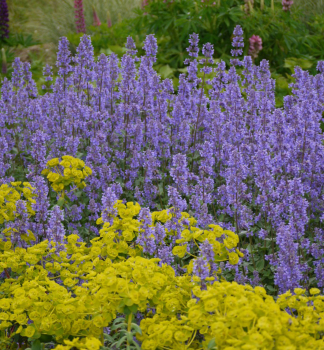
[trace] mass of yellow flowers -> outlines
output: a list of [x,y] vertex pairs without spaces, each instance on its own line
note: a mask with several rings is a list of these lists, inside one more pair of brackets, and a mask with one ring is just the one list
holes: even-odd
[[92,174],[92,170],[81,160],[68,155],[64,155],[66,156],[62,156],[62,162],[57,158],[52,159],[47,162],[47,167],[42,172],[43,175],[47,176],[48,181],[52,184],[52,187],[55,192],[60,193],[63,198],[64,196],[64,192],[70,185],[74,185],[78,188],[82,189],[86,187],[86,184],[83,180],[87,177]]
[[[142,224],[137,218],[141,208],[138,203],[124,203],[120,200],[114,204],[118,214],[110,225],[101,218],[96,221],[101,227],[99,236],[86,243],[76,234],[68,235],[64,244],[50,243],[46,240],[27,248],[15,247],[8,240],[0,239],[0,273],[5,271],[6,277],[0,285],[0,336],[10,339],[19,334],[32,342],[44,335],[53,336],[57,345],[55,350],[99,350],[104,343],[104,328],[109,327],[118,315],[125,314],[131,319],[137,311],[143,315],[136,338],[142,350],[160,350],[164,349],[185,350],[203,349],[232,350],[236,349],[249,350],[285,350],[324,349],[324,298],[315,287],[308,291],[299,288],[279,296],[276,301],[261,287],[253,287],[225,281],[220,274],[207,278],[203,284],[199,277],[193,275],[193,257],[185,268],[187,272],[178,276],[172,267],[166,264],[160,264],[160,259],[143,257],[143,248],[135,243]],[[175,256],[182,258],[186,255],[185,244],[199,244],[207,239],[212,244],[216,262],[227,261],[236,265],[242,255],[237,248],[238,238],[237,234],[213,224],[207,231],[195,227],[196,220],[187,213],[182,213],[182,217],[187,218],[189,225],[184,229],[173,250]],[[13,220],[15,203],[23,194],[28,202],[33,203],[32,187],[27,183],[13,183],[0,186],[1,222]],[[54,168],[60,163],[65,169],[64,174],[54,180],[52,171],[47,173],[48,180],[60,189],[70,181],[77,183],[76,178],[80,179],[91,173],[82,163],[74,163],[72,158],[63,157],[63,161],[55,160],[49,162],[48,166]],[[152,212],[152,226],[169,221],[173,216],[166,210]],[[82,175],[72,171],[82,167]],[[176,233],[166,230],[167,238]]]
[[16,205],[17,201],[21,199],[25,199],[26,207],[27,211],[30,216],[36,214],[32,208],[32,204],[36,202],[34,198],[36,195],[33,191],[34,189],[29,182],[12,182],[9,184],[2,184],[0,187],[0,224],[3,224],[4,222],[13,221],[16,216]]

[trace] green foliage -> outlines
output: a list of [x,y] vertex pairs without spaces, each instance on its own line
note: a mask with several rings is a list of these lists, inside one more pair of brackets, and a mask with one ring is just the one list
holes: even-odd
[[104,338],[105,340],[106,346],[102,347],[101,350],[124,349],[131,350],[135,349],[140,350],[140,347],[134,339],[137,333],[142,335],[141,328],[137,324],[132,322],[133,316],[132,312],[127,316],[129,321],[126,321],[125,317],[120,317],[115,319],[111,327],[112,335],[104,334]]
[[242,1],[234,0],[223,0],[218,2],[206,1],[202,3],[191,0],[180,0],[172,2],[156,0],[151,2],[142,10],[136,10],[137,16],[133,21],[138,35],[142,41],[146,34],[155,33],[160,47],[158,58],[159,64],[166,64],[175,69],[183,67],[183,61],[186,56],[188,34],[194,32],[199,33],[201,43],[211,42],[214,46],[216,57],[225,60],[228,64],[230,57],[231,41],[227,38],[231,38],[234,27],[239,24],[244,28],[245,44],[244,54],[248,54],[249,44],[248,39],[253,35],[259,35],[263,41],[263,48],[257,60],[268,59],[273,69],[281,73],[286,73],[285,64],[285,58],[293,57],[311,60],[315,60],[309,53],[307,24],[300,21],[300,11],[288,12],[282,11],[281,4],[276,2],[275,10],[270,9],[270,1],[265,1],[265,8],[260,11],[260,5],[257,1],[252,11],[248,14],[243,10]]
[[222,1],[219,6],[214,5],[210,2],[206,3],[199,3],[192,0],[181,0],[173,2],[151,1],[147,7],[143,10],[136,10],[137,16],[134,20],[135,28],[142,41],[147,33],[153,33],[157,36],[159,46],[158,61],[162,64],[167,64],[172,68],[179,68],[183,67],[183,60],[187,56],[186,51],[188,44],[188,34],[194,32],[199,33],[202,42],[210,42],[215,44],[215,55],[229,62],[229,56],[231,43],[228,39],[231,35],[236,24],[241,24],[240,18],[245,14],[240,7],[241,1],[237,0],[232,0]]
[[[11,24],[11,30],[15,32],[32,33],[34,37],[42,42],[52,42],[56,43],[61,36],[66,36],[68,33],[75,32],[74,0],[12,0],[8,1]],[[106,23],[109,11],[112,24],[117,23],[133,15],[133,9],[141,5],[141,0],[83,0],[85,20],[87,27],[93,25],[93,7],[94,7],[102,23]]]
[[6,38],[2,39],[2,44],[6,46],[13,47],[19,47],[17,46],[26,47],[24,48],[31,46],[39,44],[39,42],[35,40],[34,40],[33,36],[29,34],[25,35],[21,33],[17,33],[13,35],[11,33],[9,37],[10,38]]
[[[128,36],[134,36],[134,39],[136,39],[136,35],[131,30],[131,24],[132,24],[130,20],[125,20],[110,27],[105,22],[100,26],[89,26],[88,31],[91,36],[91,41],[94,48],[95,55],[99,55],[101,53],[109,54],[113,52],[121,56],[126,52],[125,44]],[[71,44],[72,51],[75,51],[77,46],[79,45],[80,39],[83,34],[69,33],[67,37]],[[141,44],[137,39],[137,46],[141,46]]]

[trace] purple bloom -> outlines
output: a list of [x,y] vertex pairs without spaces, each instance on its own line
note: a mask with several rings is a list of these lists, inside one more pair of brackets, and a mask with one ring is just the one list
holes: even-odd
[[195,258],[193,265],[193,275],[194,275],[202,279],[203,280],[209,277],[209,273],[210,273],[208,264],[206,260],[204,258],[200,257],[196,259]]
[[[244,41],[243,36],[243,31],[241,26],[237,25],[234,29],[233,34],[233,39],[232,43],[233,49],[231,50],[231,54],[234,58],[243,54]],[[237,59],[232,59],[231,62],[234,65],[240,65],[240,61]]]
[[293,0],[282,0],[282,4],[284,12],[285,11],[289,11],[294,2]]
[[6,0],[0,0],[0,38],[8,38],[9,36],[9,14],[7,2]]
[[199,44],[199,35],[195,33],[191,34],[190,33],[190,37],[189,41],[190,45],[188,49],[187,47],[187,50],[189,54],[189,56],[197,58],[199,53],[198,42]]
[[157,249],[157,257],[161,259],[160,263],[159,261],[160,267],[163,263],[164,264],[172,265],[174,261],[174,256],[172,252],[172,247],[170,246],[162,246]]
[[60,208],[60,207],[56,205],[53,208],[50,212],[50,216],[46,232],[46,237],[49,241],[50,242],[52,241],[58,243],[63,243],[64,237],[66,232],[62,222],[64,219],[64,213]]
[[113,222],[113,218],[117,216],[118,213],[114,206],[118,198],[113,188],[112,187],[108,187],[102,197],[102,218],[104,222],[109,222],[111,226]]
[[149,255],[153,255],[156,250],[156,243],[154,237],[154,232],[152,227],[149,226],[152,224],[152,219],[150,211],[148,208],[141,208],[141,210],[139,214],[138,219],[141,223],[139,234],[136,241],[139,245],[143,247],[143,251],[144,253],[148,253]]
[[132,55],[136,55],[137,52],[135,43],[132,37],[128,36],[127,38],[127,42],[126,45],[125,45],[128,50],[128,54]]
[[213,262],[214,258],[214,254],[215,255],[213,250],[213,246],[209,243],[207,239],[200,245],[201,252],[201,256],[206,260],[210,262]]

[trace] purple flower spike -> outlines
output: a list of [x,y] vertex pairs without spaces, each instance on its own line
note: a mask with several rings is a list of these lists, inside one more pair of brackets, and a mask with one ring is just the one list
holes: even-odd
[[0,38],[8,38],[9,36],[9,14],[7,2],[6,0],[0,0]]
[[50,217],[46,233],[46,237],[50,242],[52,241],[58,243],[62,243],[65,235],[65,229],[62,223],[64,219],[64,213],[60,208],[60,207],[56,205],[56,207],[55,205],[50,213]]
[[[237,57],[243,54],[244,41],[243,36],[243,31],[241,26],[239,25],[238,25],[234,28],[233,35],[232,45],[234,49],[231,50],[231,53],[232,57]],[[231,62],[231,64],[236,65],[240,65],[240,61],[237,59],[232,59]]]
[[190,37],[189,41],[190,45],[187,49],[189,56],[197,58],[199,53],[198,42],[199,44],[199,35],[195,33],[191,34],[190,33]]

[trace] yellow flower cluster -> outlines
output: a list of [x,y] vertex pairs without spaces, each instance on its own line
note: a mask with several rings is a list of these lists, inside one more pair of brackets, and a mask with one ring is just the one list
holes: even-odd
[[[1,269],[8,268],[18,276],[17,278],[8,278],[0,285],[0,331],[16,324],[20,325],[15,332],[30,338],[38,337],[42,334],[54,335],[58,341],[66,339],[70,336],[92,336],[97,338],[101,337],[104,327],[108,326],[118,313],[123,313],[128,310],[145,312],[148,306],[156,307],[158,311],[166,315],[174,315],[180,312],[189,299],[193,283],[190,276],[176,277],[173,269],[169,265],[158,266],[159,259],[146,259],[138,256],[119,262],[115,262],[108,258],[104,252],[106,245],[103,241],[105,237],[93,239],[91,247],[86,247],[84,242],[79,243],[77,235],[70,235],[64,250],[57,252],[55,248],[49,249],[47,240],[28,249],[18,248],[1,252],[0,259]],[[34,322],[30,325],[26,322],[30,319]]]
[[111,259],[125,259],[126,256],[133,256],[140,255],[141,251],[141,247],[135,245],[134,240],[138,235],[140,225],[140,222],[133,217],[138,215],[141,209],[140,205],[137,203],[130,202],[123,204],[122,200],[118,200],[114,207],[117,209],[118,215],[113,218],[113,223],[103,222],[102,216],[97,221],[97,225],[103,224],[103,226],[99,232],[102,242],[105,243],[105,248],[101,253]]
[[[5,271],[7,278],[0,284],[0,333],[10,329],[8,341],[17,335],[34,340],[44,335],[52,335],[58,344],[55,350],[99,350],[103,342],[103,329],[111,324],[118,314],[130,315],[140,310],[144,317],[140,325],[143,334],[136,334],[143,350],[173,349],[186,350],[203,350],[207,349],[228,350],[279,350],[324,349],[324,298],[316,288],[310,289],[310,296],[302,289],[294,289],[294,295],[289,291],[275,300],[262,288],[215,280],[217,276],[208,277],[203,284],[197,276],[192,276],[194,255],[187,266],[187,273],[177,277],[173,268],[156,258],[150,259],[144,257],[143,248],[136,243],[136,239],[143,231],[142,223],[137,219],[141,206],[130,202],[125,204],[119,200],[115,204],[117,215],[111,217],[111,224],[99,218],[96,223],[101,225],[100,236],[95,238],[89,244],[82,242],[76,234],[69,235],[63,244],[45,241],[28,248],[13,247],[10,241],[0,240],[0,273]],[[215,225],[210,225],[208,230],[202,230],[196,227],[196,220],[187,213],[182,213],[181,221],[186,218],[187,223],[173,249],[173,254],[182,259],[188,254],[188,246],[199,248],[200,244],[207,241],[211,244],[215,257],[215,262],[226,261],[236,265],[242,253],[237,249],[238,235]],[[92,173],[81,161],[67,155],[63,160],[53,159],[47,165],[56,172],[46,169],[45,173],[53,184],[53,188],[63,192],[71,183],[82,184],[81,180]],[[13,182],[0,187],[0,224],[15,219],[16,202],[24,196],[29,215],[34,215],[31,203],[35,203],[33,189],[29,183]],[[172,219],[171,212],[165,210],[151,213],[152,227]],[[165,228],[165,244],[172,244],[176,232]],[[9,228],[2,232],[7,236],[12,233]],[[26,241],[33,239],[33,235],[30,231]],[[64,168],[63,176],[60,172],[59,164]],[[154,309],[156,314],[147,311]]]
[[4,222],[13,221],[16,217],[16,203],[18,200],[23,199],[26,201],[26,208],[30,216],[36,214],[32,208],[32,204],[36,202],[34,198],[36,195],[33,191],[34,189],[29,182],[18,182],[11,182],[9,186],[9,184],[2,184],[0,187],[0,224],[3,224]]
[[[123,259],[128,255],[133,257],[141,255],[142,247],[135,245],[135,239],[141,230],[141,222],[134,218],[139,214],[141,208],[138,203],[129,202],[125,204],[119,199],[114,206],[119,214],[113,218],[113,224],[111,225],[107,222],[104,223],[102,217],[97,220],[97,224],[104,224],[99,233],[107,247],[101,253],[112,259]],[[199,244],[206,240],[212,245],[215,256],[214,262],[228,261],[234,265],[238,263],[239,259],[243,254],[236,248],[236,252],[232,251],[237,245],[239,240],[238,235],[228,230],[223,230],[219,225],[210,225],[210,230],[203,230],[195,226],[197,221],[186,212],[182,212],[181,221],[186,218],[190,224],[181,233],[181,239],[176,240],[177,245],[175,245],[172,251],[174,255],[183,258],[187,251],[187,245],[193,241],[199,250]],[[166,210],[151,213],[152,224],[151,227],[155,227],[157,223],[165,223],[172,219],[172,214]],[[176,232],[165,228],[166,240],[174,236]],[[189,274],[193,272],[193,259],[187,266]]]
[[[181,235],[181,239],[176,240],[177,243],[188,243],[192,241],[199,247],[198,243],[201,243],[207,240],[212,246],[215,257],[214,262],[228,261],[228,260],[230,264],[234,265],[239,262],[239,257],[243,257],[243,255],[237,248],[236,251],[237,252],[229,251],[237,247],[239,240],[238,236],[233,232],[228,230],[224,230],[218,225],[213,224],[208,226],[213,230],[203,230],[194,226],[197,221],[191,217],[191,223],[190,229],[186,229],[182,231]],[[173,254],[183,258],[187,250],[187,244],[184,245],[173,247]],[[193,264],[193,259],[189,266],[189,272],[192,272]],[[186,218],[190,216],[186,213],[182,213],[182,216]],[[222,243],[217,239],[224,238]]]
[[[196,298],[190,299],[179,318],[175,317],[171,318],[158,313],[151,318],[147,318],[141,321],[142,335],[136,336],[142,343],[142,350],[169,349],[180,350],[199,349],[235,350],[239,349],[246,350],[268,350],[272,349],[281,350],[324,350],[323,336],[324,324],[324,296],[305,296],[305,291],[296,289],[294,296],[290,292],[280,296],[276,303],[272,297],[267,295],[264,288],[239,285],[235,282],[231,283],[223,281],[207,286],[206,291],[197,286],[191,289]],[[291,308],[291,314],[282,309],[287,307]],[[317,294],[319,290],[311,289],[310,293]],[[199,342],[202,335],[204,340]],[[200,337],[196,337],[198,333]]]
[[[15,333],[20,333],[23,337],[36,338],[43,334],[54,335],[59,342],[71,336],[80,337],[101,337],[104,327],[108,326],[118,313],[141,311],[145,313],[149,306],[156,308],[158,313],[169,317],[173,317],[184,310],[191,297],[192,289],[199,282],[193,282],[190,275],[176,276],[174,270],[166,264],[158,266],[159,259],[146,259],[142,257],[142,249],[134,243],[142,224],[135,218],[141,209],[139,204],[116,202],[115,207],[118,212],[111,225],[100,218],[98,224],[103,223],[99,237],[92,240],[90,247],[84,242],[79,242],[79,237],[74,234],[67,237],[67,243],[49,248],[47,240],[26,249],[11,246],[10,242],[0,241],[0,272],[10,268],[15,277],[8,278],[0,285],[0,329],[5,329],[14,325],[20,325]],[[153,213],[153,225],[160,221],[166,221],[171,218],[165,211]],[[194,219],[183,213],[195,225]],[[29,318],[33,323],[28,325]]]
[[[98,223],[103,224],[99,236],[92,240],[89,246],[73,234],[67,237],[67,242],[61,245],[49,247],[47,240],[26,249],[11,247],[10,242],[0,241],[0,272],[9,268],[11,274],[0,286],[0,330],[14,329],[10,336],[17,334],[30,339],[37,339],[43,334],[52,335],[60,345],[56,350],[68,350],[74,348],[88,350],[97,350],[103,342],[103,329],[111,324],[118,314],[142,312],[145,318],[141,321],[142,335],[137,335],[143,350],[168,349],[210,349],[229,350],[240,349],[244,350],[265,349],[287,350],[308,349],[324,349],[324,344],[321,338],[324,330],[324,315],[323,296],[315,296],[319,290],[311,290],[312,297],[306,296],[305,291],[297,289],[294,296],[290,293],[280,296],[277,302],[260,287],[242,286],[235,283],[213,281],[213,276],[202,286],[199,279],[193,279],[188,268],[188,273],[177,277],[172,267],[165,264],[159,265],[159,259],[147,259],[142,256],[142,249],[134,243],[142,224],[135,218],[140,210],[139,204],[117,202],[115,206],[118,212],[111,225],[99,218]],[[206,239],[213,245],[217,262],[231,258],[229,250],[235,249],[238,239],[235,234],[212,225],[210,230],[200,230],[195,227],[195,220],[186,213],[182,213],[190,222],[178,244],[183,244],[192,240],[197,243]],[[152,212],[152,225],[172,219],[168,211]],[[152,308],[156,310],[155,315],[147,311]],[[291,315],[283,309],[290,308]],[[222,238],[215,243],[215,238]]]
[[92,174],[92,169],[85,165],[85,163],[81,160],[67,155],[62,157],[62,161],[57,158],[52,159],[47,162],[47,168],[42,171],[42,174],[46,176],[49,181],[52,185],[53,190],[58,193],[61,193],[62,197],[64,197],[64,189],[73,184],[78,188],[82,189],[86,187],[86,184],[83,180],[87,177]]
[[97,338],[91,337],[88,337],[80,339],[75,337],[72,341],[68,340],[64,340],[64,345],[59,345],[54,349],[57,350],[69,350],[73,349],[86,350],[99,350],[102,344],[101,343]]

